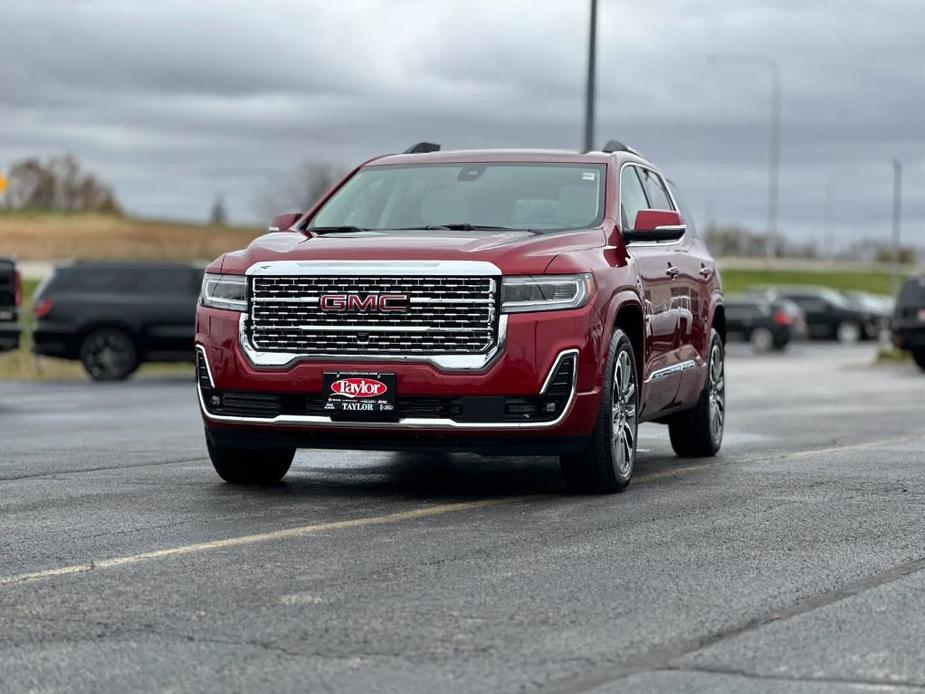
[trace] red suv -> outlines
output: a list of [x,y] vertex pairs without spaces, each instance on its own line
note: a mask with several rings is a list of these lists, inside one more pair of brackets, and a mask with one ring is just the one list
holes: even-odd
[[279,216],[264,237],[211,263],[205,275],[197,317],[198,389],[210,457],[220,477],[235,483],[267,483],[284,477],[298,448],[472,451],[494,454],[556,454],[570,490],[612,493],[626,488],[633,472],[640,421],[668,424],[672,446],[679,456],[712,456],[720,449],[725,414],[724,363],[725,320],[719,275],[673,185],[657,168],[633,150],[613,140],[602,151],[579,154],[556,151],[441,151],[438,145],[419,143],[400,155],[381,156],[358,167],[306,213]]

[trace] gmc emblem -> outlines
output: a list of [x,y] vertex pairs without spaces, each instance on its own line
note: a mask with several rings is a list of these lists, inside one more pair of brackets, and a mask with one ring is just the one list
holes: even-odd
[[404,312],[408,310],[409,302],[408,296],[404,294],[370,294],[366,295],[354,294],[330,294],[320,296],[320,309],[324,312],[344,312],[349,311],[372,312]]

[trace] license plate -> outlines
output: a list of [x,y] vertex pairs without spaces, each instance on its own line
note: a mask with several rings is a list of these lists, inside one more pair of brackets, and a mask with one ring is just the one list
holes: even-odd
[[325,410],[332,419],[379,420],[394,420],[398,418],[396,391],[397,385],[397,378],[395,373],[369,372],[324,372],[324,380]]

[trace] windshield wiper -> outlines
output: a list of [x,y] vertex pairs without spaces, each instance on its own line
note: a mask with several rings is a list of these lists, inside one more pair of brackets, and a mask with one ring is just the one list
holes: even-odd
[[350,225],[343,225],[341,226],[332,226],[312,227],[306,230],[317,234],[340,233],[347,233],[368,231],[371,229]]

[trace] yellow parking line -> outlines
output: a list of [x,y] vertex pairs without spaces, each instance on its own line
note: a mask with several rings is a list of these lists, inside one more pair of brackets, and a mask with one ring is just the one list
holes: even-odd
[[169,548],[86,563],[15,575],[0,578],[0,586],[87,572],[100,569],[114,568],[151,560],[188,555],[214,550],[243,546],[262,542],[291,539],[330,531],[388,524],[510,503],[527,498],[522,496],[453,503],[427,507],[386,515],[315,524]]

